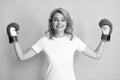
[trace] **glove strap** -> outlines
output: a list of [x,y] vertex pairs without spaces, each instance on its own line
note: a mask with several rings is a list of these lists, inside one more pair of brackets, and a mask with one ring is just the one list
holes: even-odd
[[102,34],[101,39],[105,42],[106,42],[110,41],[111,35],[108,35]]
[[9,42],[10,44],[14,42],[18,42],[18,37],[16,36],[9,36]]

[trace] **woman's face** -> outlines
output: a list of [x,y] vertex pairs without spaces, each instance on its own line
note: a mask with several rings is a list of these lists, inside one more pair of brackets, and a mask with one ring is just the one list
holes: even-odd
[[55,16],[54,14],[52,21],[54,30],[58,32],[59,33],[60,32],[64,32],[64,31],[66,28],[67,23],[66,19],[62,14],[57,12],[56,14],[55,12]]

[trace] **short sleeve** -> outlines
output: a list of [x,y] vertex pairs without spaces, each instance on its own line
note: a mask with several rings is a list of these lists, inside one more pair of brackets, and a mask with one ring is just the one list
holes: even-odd
[[75,37],[75,46],[76,50],[80,51],[80,52],[84,51],[87,46],[84,42],[77,37]]
[[32,48],[36,53],[40,53],[43,47],[43,39],[42,38],[40,39],[33,45],[32,44]]

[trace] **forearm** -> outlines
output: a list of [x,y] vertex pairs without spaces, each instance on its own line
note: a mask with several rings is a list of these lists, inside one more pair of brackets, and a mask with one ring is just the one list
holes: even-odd
[[101,58],[101,54],[102,55],[105,44],[105,42],[101,40],[94,52],[95,52],[96,56],[96,58],[99,58],[97,59]]
[[18,42],[14,42],[13,44],[17,58],[19,59],[17,60],[23,60],[24,56],[23,57],[24,54],[21,47]]

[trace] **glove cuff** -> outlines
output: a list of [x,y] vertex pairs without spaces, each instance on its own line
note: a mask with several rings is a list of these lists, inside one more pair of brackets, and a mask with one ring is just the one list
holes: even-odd
[[102,41],[106,42],[110,41],[111,35],[108,35],[102,34],[101,39]]
[[9,42],[10,44],[14,42],[18,42],[18,37],[16,36],[9,36]]

